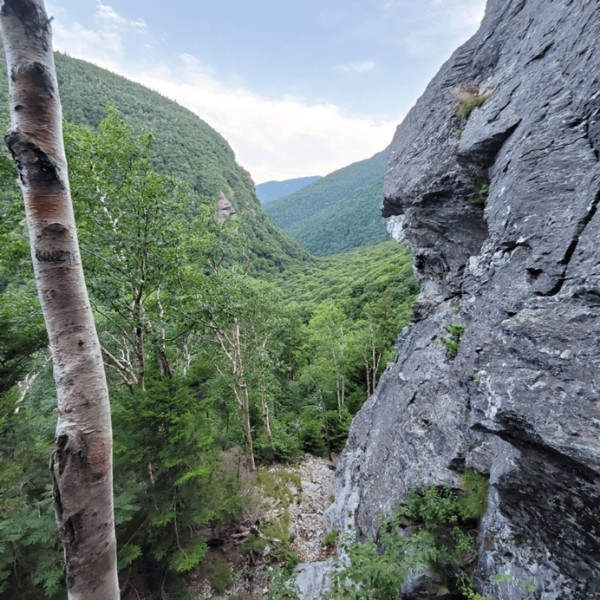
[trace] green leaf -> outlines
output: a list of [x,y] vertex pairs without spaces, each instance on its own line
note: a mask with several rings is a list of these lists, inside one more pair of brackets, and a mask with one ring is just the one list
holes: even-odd
[[139,545],[133,544],[127,544],[129,545],[120,546],[118,550],[118,567],[119,571],[125,568],[135,561],[139,557],[142,555],[142,551]]
[[178,550],[173,556],[170,563],[175,572],[182,573],[189,571],[200,563],[208,551],[208,547],[204,538],[199,537],[195,542],[184,549]]

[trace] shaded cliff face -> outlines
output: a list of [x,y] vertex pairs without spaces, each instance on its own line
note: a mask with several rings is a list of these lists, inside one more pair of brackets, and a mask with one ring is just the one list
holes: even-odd
[[[490,0],[479,32],[450,58],[396,132],[385,183],[383,213],[394,236],[411,247],[422,291],[416,305],[414,322],[399,338],[397,362],[387,370],[377,391],[355,418],[339,471],[339,493],[328,518],[335,527],[345,527],[350,513],[360,536],[375,536],[378,512],[387,512],[419,483],[458,485],[457,473],[468,467],[490,476],[489,509],[481,525],[475,582],[480,592],[493,599],[588,599],[600,597],[600,211],[600,8],[597,0]],[[450,356],[439,340],[448,324],[466,325],[456,357]],[[463,119],[456,114],[465,91],[490,96]]]

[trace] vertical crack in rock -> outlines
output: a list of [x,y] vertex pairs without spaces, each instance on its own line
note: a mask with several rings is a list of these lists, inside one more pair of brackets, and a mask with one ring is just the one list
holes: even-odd
[[546,295],[553,296],[559,293],[562,289],[565,282],[565,276],[571,260],[577,249],[580,239],[586,228],[592,221],[597,211],[600,200],[600,190],[594,200],[590,205],[586,214],[577,227],[575,231],[572,239],[563,258],[559,263],[564,266],[562,273],[556,284]]

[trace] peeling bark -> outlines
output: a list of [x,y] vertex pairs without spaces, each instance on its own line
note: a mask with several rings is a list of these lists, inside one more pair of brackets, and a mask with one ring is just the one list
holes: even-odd
[[117,600],[119,596],[116,566],[116,545],[114,529],[112,490],[112,436],[108,393],[100,348],[84,281],[70,196],[66,162],[62,138],[62,117],[52,52],[50,23],[41,0],[4,0],[0,8],[0,26],[5,49],[9,82],[11,123],[6,142],[16,164],[25,205],[35,277],[49,338],[57,392],[58,418],[54,450],[50,464],[54,486],[55,514],[65,551],[66,579],[69,600]]

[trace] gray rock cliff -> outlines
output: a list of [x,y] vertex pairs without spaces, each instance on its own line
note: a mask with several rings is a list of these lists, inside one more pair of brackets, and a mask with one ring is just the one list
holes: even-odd
[[[422,285],[411,325],[399,336],[397,362],[388,368],[378,388],[354,420],[339,469],[337,501],[327,513],[331,526],[345,530],[350,514],[359,539],[376,536],[378,512],[387,513],[421,483],[458,485],[458,473],[467,468],[490,476],[489,507],[480,527],[474,582],[479,592],[491,599],[587,600],[600,597],[600,212],[600,3],[596,0],[489,0],[479,32],[451,56],[396,132],[384,187],[383,214],[393,235],[412,249],[415,271]],[[449,324],[466,326],[455,358],[439,342]],[[463,98],[470,95],[488,99],[463,117],[456,116]]]

